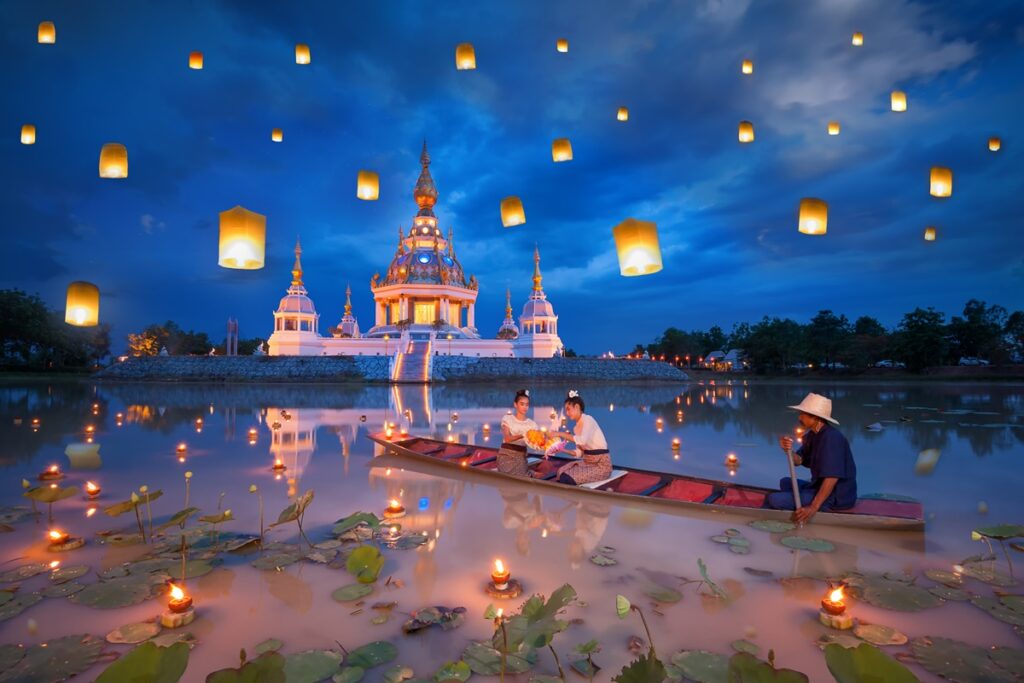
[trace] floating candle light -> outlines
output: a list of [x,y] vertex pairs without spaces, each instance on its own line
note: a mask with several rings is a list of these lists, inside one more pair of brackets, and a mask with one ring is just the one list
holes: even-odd
[[192,607],[193,599],[185,593],[182,588],[172,583],[170,590],[170,598],[168,602],[168,608],[171,612],[178,613],[182,613]]
[[91,507],[86,510],[86,516],[87,518],[91,517],[96,513],[97,509],[96,507]]
[[734,468],[739,467],[739,460],[735,453],[729,453],[726,457],[724,461],[727,467]]
[[447,442],[452,443],[456,442],[455,436],[451,434],[450,433],[447,437]]
[[404,426],[400,428],[400,436],[404,438],[408,436],[408,429]]
[[679,438],[673,438],[672,443],[672,449],[673,451],[677,451],[681,448],[681,443]]
[[32,418],[31,421],[31,426],[35,429],[37,429],[41,424],[41,422],[40,418]]
[[94,499],[98,497],[101,491],[101,487],[93,481],[87,481],[85,484],[85,490],[89,499]]
[[177,445],[176,450],[177,454],[183,454],[187,452],[187,444],[183,442],[182,442]]
[[510,570],[504,566],[502,560],[496,559],[494,563],[494,569],[491,573],[491,577],[494,588],[498,590],[505,590],[508,588],[508,584],[510,577]]
[[391,440],[393,435],[393,431],[390,426],[385,429],[385,438],[390,441]]
[[50,546],[58,546],[64,544],[70,539],[70,535],[66,532],[55,529],[51,529],[48,533],[48,538]]
[[39,474],[39,479],[44,481],[58,479],[62,478],[64,476],[58,465],[54,464]]
[[829,627],[841,630],[852,628],[853,622],[851,615],[846,614],[846,606],[844,602],[844,583],[837,586],[831,586],[829,592],[821,601],[821,609],[819,613],[819,621]]
[[195,611],[193,607],[193,599],[179,586],[170,582],[169,598],[166,609],[160,616],[159,621],[164,628],[177,628],[191,623],[195,617]]
[[406,510],[397,499],[391,499],[388,506],[384,510],[383,515],[385,519],[393,519],[402,517],[406,514]]
[[272,466],[272,470],[276,472],[284,472],[287,468],[286,466],[280,458],[276,458]]

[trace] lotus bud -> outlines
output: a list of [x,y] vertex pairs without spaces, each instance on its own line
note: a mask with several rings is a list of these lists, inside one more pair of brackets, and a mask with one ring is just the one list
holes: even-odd
[[140,493],[145,494],[148,492],[148,487],[147,485],[144,485],[140,486],[139,491]]
[[132,491],[130,499],[132,503],[137,503],[141,500],[137,493],[133,492]]
[[981,534],[976,531],[972,531],[971,534],[971,540],[974,541],[979,541],[983,538]]
[[224,512],[224,519],[228,519],[232,518],[232,513],[231,509],[226,509]]
[[191,479],[193,475],[192,471],[186,471],[184,476],[185,476],[186,479]]
[[30,482],[26,479],[22,479],[22,488],[25,489],[29,489],[31,486]]
[[251,484],[248,490],[249,490],[250,493],[256,493],[258,489],[256,485],[255,484]]

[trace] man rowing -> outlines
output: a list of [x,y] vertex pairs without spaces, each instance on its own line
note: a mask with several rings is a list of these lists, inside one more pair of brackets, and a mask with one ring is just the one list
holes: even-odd
[[832,403],[829,398],[810,392],[800,404],[789,408],[797,411],[800,425],[805,430],[800,448],[793,453],[793,439],[788,436],[779,437],[780,446],[794,464],[808,467],[811,472],[811,481],[797,480],[800,500],[797,507],[790,476],[782,478],[779,484],[780,490],[766,496],[764,508],[794,510],[793,521],[799,524],[807,523],[819,511],[847,510],[855,505],[857,497],[856,468],[849,443],[843,434],[835,427],[840,423],[831,416]]

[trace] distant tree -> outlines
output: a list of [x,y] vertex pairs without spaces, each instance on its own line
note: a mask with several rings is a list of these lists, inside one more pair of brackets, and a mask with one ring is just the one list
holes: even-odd
[[810,322],[805,329],[807,337],[807,349],[813,358],[827,367],[834,363],[840,351],[846,347],[853,333],[852,329],[845,315],[836,316],[831,310],[821,310]]
[[770,318],[766,316],[758,323],[752,326],[746,341],[745,353],[753,369],[759,372],[772,371],[785,371],[794,363],[805,356],[803,327],[791,319]]
[[742,323],[734,324],[733,328],[728,337],[728,345],[730,349],[745,349],[748,341],[752,334],[752,329],[750,323]]
[[878,337],[886,335],[886,331],[883,325],[875,318],[868,316],[861,316],[855,322],[853,332],[856,335]]
[[160,349],[157,337],[150,332],[145,331],[138,333],[128,333],[128,354],[132,356],[154,356],[158,354]]
[[890,354],[891,339],[882,324],[874,318],[867,316],[860,316],[853,325],[853,337],[848,343],[846,349],[840,353],[839,359],[852,368],[862,369],[873,365]]
[[266,341],[265,339],[257,337],[249,339],[240,339],[238,342],[238,355],[251,355],[255,352],[256,348],[263,345]]
[[1015,311],[1008,316],[1003,332],[1009,350],[1011,354],[1016,354],[1018,357],[1024,355],[1024,311]]
[[895,355],[907,364],[908,369],[917,372],[927,367],[941,364],[946,355],[948,346],[946,336],[945,315],[931,308],[923,309],[918,307],[913,311],[904,315],[897,328],[894,341]]
[[708,348],[703,355],[715,350],[726,350],[727,342],[727,338],[720,326],[715,325],[710,328],[707,333],[706,340]]
[[563,356],[566,357],[577,357],[577,352],[576,352],[571,348],[566,347],[563,351]]
[[5,364],[29,365],[35,362],[42,364],[38,354],[39,349],[47,346],[52,336],[52,325],[48,308],[37,295],[30,295],[18,289],[0,291],[0,353]]
[[987,306],[983,301],[972,299],[965,304],[962,316],[954,316],[948,325],[953,354],[957,358],[961,356],[975,356],[990,358],[1002,351],[1004,331],[1008,318],[1006,309],[998,305]]

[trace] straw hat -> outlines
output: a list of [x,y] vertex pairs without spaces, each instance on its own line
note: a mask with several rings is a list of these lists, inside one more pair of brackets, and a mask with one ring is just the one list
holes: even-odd
[[831,416],[832,408],[832,401],[825,397],[814,393],[810,393],[801,401],[800,405],[788,406],[788,408],[820,418],[835,425],[840,423]]

